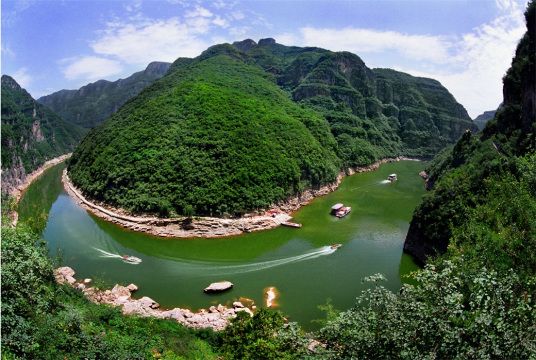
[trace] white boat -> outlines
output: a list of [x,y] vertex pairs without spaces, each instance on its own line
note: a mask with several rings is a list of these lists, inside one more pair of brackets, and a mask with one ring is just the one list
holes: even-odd
[[284,222],[283,221],[282,225],[292,227],[301,228],[302,226],[302,224],[300,223]]
[[137,264],[141,263],[143,261],[139,258],[134,256],[127,255],[123,255],[123,260],[126,262]]
[[387,179],[387,180],[392,181],[396,181],[397,179],[397,174],[393,173],[394,174],[390,174]]

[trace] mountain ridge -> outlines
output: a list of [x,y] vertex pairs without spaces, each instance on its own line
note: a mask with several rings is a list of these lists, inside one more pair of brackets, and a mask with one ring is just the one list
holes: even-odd
[[[73,155],[69,169],[71,180],[87,197],[135,212],[157,213],[161,215],[234,215],[267,207],[274,203],[296,195],[307,188],[321,186],[333,181],[341,169],[371,165],[381,159],[402,156],[431,156],[445,143],[451,143],[468,127],[477,128],[460,104],[436,81],[403,75],[393,70],[378,70],[378,74],[368,68],[358,56],[347,52],[335,53],[324,49],[288,47],[269,39],[258,44],[248,41],[239,45],[250,50],[245,52],[230,44],[213,45],[195,59],[178,58],[169,68],[166,75],[126,102],[118,112],[90,131]],[[387,103],[374,97],[379,82]]]
[[39,103],[11,77],[4,74],[1,79],[2,91],[2,109],[1,113],[2,129],[2,193],[8,193],[24,181],[27,175],[38,168],[48,160],[73,151],[85,132],[85,130],[60,118],[47,107]]
[[170,63],[156,61],[151,63],[143,70],[135,73],[124,79],[119,79],[115,81],[101,80],[86,85],[76,90],[62,90],[39,98],[37,101],[49,107],[57,114],[64,119],[72,123],[79,125],[88,129],[105,120],[108,116],[116,111],[129,99],[134,96],[147,86],[165,74],[171,65]]

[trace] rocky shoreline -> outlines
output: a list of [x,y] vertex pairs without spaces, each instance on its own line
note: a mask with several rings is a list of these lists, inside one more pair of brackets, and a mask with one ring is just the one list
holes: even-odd
[[349,168],[339,174],[335,182],[317,189],[308,189],[298,196],[280,203],[275,204],[270,208],[279,210],[275,216],[267,212],[258,212],[254,214],[248,214],[240,218],[223,218],[207,217],[190,219],[186,218],[163,218],[147,216],[133,216],[123,209],[115,208],[105,204],[91,201],[85,198],[81,193],[71,182],[65,169],[62,178],[64,187],[71,197],[75,199],[81,207],[106,221],[114,223],[130,230],[143,232],[160,237],[191,238],[197,237],[208,238],[213,238],[237,235],[274,228],[291,219],[291,213],[306,205],[316,197],[325,195],[337,189],[343,177],[359,173],[376,170],[384,163],[405,160],[417,160],[403,157],[399,157],[381,160],[367,167]]
[[[230,323],[230,319],[234,318],[238,312],[244,311],[253,316],[253,312],[256,308],[252,300],[246,299],[240,299],[234,302],[232,308],[220,304],[217,306],[211,306],[208,310],[204,309],[200,309],[195,313],[188,309],[175,308],[170,310],[162,310],[157,302],[146,296],[139,299],[132,298],[132,293],[138,290],[137,286],[133,284],[126,286],[115,285],[111,290],[101,290],[96,287],[90,287],[91,279],[78,280],[74,278],[75,271],[69,267],[60,267],[55,272],[56,281],[60,284],[67,283],[84,294],[92,302],[98,304],[105,304],[115,306],[121,306],[124,315],[135,314],[144,317],[152,316],[157,318],[168,319],[173,319],[185,326],[198,329],[203,328],[211,328],[216,331],[221,331]],[[245,302],[249,307],[245,306]]]

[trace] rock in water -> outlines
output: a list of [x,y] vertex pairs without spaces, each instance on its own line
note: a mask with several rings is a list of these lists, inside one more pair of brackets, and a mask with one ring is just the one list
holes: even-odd
[[219,282],[213,283],[208,286],[208,287],[204,289],[204,292],[209,293],[213,293],[222,292],[230,289],[234,286],[231,282],[227,281],[221,281]]

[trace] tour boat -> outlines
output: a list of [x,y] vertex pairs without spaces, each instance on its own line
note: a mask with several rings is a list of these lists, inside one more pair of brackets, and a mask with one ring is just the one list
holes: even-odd
[[127,255],[123,255],[123,260],[127,262],[132,263],[138,264],[142,262],[143,261],[139,258],[134,256]]
[[284,222],[283,221],[282,225],[292,227],[301,228],[302,226],[302,224],[300,223]]
[[351,207],[343,207],[338,210],[340,211],[337,211],[336,216],[339,218],[341,218],[345,216],[351,211]]
[[397,179],[397,174],[394,173],[389,175],[387,180],[392,181],[396,181]]
[[339,210],[345,206],[341,203],[339,203],[332,206],[331,214],[334,215],[336,215]]

